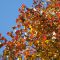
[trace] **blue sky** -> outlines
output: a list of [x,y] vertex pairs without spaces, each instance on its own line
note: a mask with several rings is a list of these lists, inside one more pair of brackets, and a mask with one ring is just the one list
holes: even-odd
[[[33,0],[0,0],[0,33],[2,33],[2,35],[6,37],[6,38],[10,40],[10,37],[6,35],[7,32],[12,30],[11,27],[17,24],[16,23],[15,21],[19,14],[18,9],[22,4],[24,4],[28,7],[32,7],[31,6],[33,2]],[[0,54],[2,54],[4,49],[4,47],[2,48],[0,48]],[[46,2],[45,5],[46,7]],[[44,1],[45,1],[46,0],[44,0]]]
[[[33,2],[32,3],[33,0],[28,1],[30,0],[0,0],[0,33],[2,33],[2,35],[6,37],[6,38],[10,40],[10,37],[6,35],[7,32],[12,30],[11,27],[17,24],[16,23],[15,21],[19,14],[18,9],[23,3],[26,4],[27,7],[30,7],[31,6]],[[4,51],[4,46],[3,48],[0,48],[0,54],[2,54],[3,49]]]
[[28,1],[30,0],[24,0],[26,1],[22,0],[0,0],[0,32],[5,36],[7,35],[5,35],[7,31],[11,31],[11,27],[15,25],[16,25],[15,21],[18,16],[19,12],[18,13],[18,9],[23,3],[27,5],[28,7],[31,6],[32,2],[32,0]]

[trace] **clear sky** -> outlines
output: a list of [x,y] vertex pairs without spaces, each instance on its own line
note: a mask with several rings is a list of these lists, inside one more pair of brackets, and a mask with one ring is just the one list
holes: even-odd
[[[0,33],[2,33],[3,36],[5,36],[8,39],[10,40],[10,37],[5,34],[9,31],[13,30],[11,28],[12,26],[16,25],[16,22],[15,21],[19,14],[18,9],[23,4],[25,4],[27,7],[31,7],[32,4],[33,2],[33,0],[0,0]],[[0,48],[0,54],[2,54],[3,50],[4,50],[4,47],[3,48]],[[45,3],[45,4],[47,4]],[[45,1],[45,0],[44,0]],[[46,6],[46,5],[45,5]]]

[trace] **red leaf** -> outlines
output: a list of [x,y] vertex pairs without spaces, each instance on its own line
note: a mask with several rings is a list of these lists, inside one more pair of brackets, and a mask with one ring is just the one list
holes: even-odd
[[7,35],[11,36],[13,34],[11,32],[7,32]]
[[18,30],[14,33],[16,33],[17,36],[20,32],[20,30]]
[[56,3],[56,7],[60,7],[60,3]]
[[0,38],[2,36],[1,32],[0,34]]
[[18,38],[18,36],[15,36],[16,41]]
[[17,26],[19,29],[21,25],[17,25]]
[[42,40],[44,43],[47,38],[46,35],[43,35],[43,40]]
[[7,39],[3,37],[0,39],[5,40]]
[[58,17],[59,19],[60,17],[60,13],[58,11],[56,14]]

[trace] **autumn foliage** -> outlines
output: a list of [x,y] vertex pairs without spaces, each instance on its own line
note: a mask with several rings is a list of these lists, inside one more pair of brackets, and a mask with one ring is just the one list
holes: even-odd
[[28,7],[24,5],[26,4],[22,4],[21,8],[18,9],[20,10],[18,10],[20,14],[19,15],[16,20],[16,26],[12,27],[13,31],[11,32],[7,32],[7,35],[11,37],[12,39],[13,40],[9,41],[0,34],[0,40],[3,40],[4,42],[5,43],[0,43],[0,47],[4,46],[5,45],[6,47],[3,54],[4,60],[6,60],[7,55],[8,57],[8,59],[11,60],[15,60],[15,58],[22,60],[22,56],[24,55],[24,60],[38,60],[36,59],[43,60],[60,60],[60,1],[58,0],[48,0],[46,1],[48,4],[46,8],[43,7],[44,2],[39,0],[34,0],[32,7],[33,8],[28,8]]

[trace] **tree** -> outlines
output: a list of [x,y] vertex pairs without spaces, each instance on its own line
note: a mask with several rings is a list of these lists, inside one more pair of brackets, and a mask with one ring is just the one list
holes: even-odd
[[[19,11],[20,13],[17,19],[16,18],[16,23],[17,25],[13,27],[12,26],[13,32],[7,32],[8,36],[10,36],[12,39],[13,40],[9,41],[5,38],[1,36],[1,33],[0,36],[0,40],[4,40],[4,43],[1,43],[0,46],[1,47],[5,45],[6,45],[6,47],[3,54],[4,60],[6,60],[7,57],[9,60],[15,60],[17,57],[17,59],[22,60],[22,56],[24,56],[24,60],[38,60],[36,59],[43,60],[60,60],[60,1],[58,0],[47,0],[48,5],[45,9],[43,6],[44,2],[42,0],[38,1],[40,0],[34,0],[33,7],[31,8],[27,8],[23,3],[20,9],[19,7]],[[21,28],[22,27],[24,28]]]

